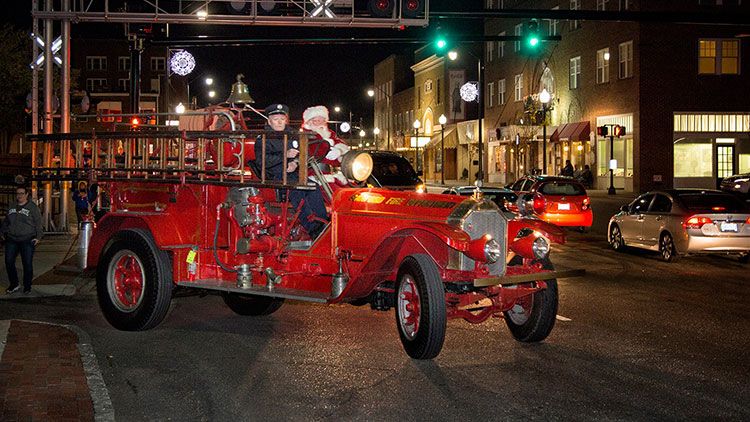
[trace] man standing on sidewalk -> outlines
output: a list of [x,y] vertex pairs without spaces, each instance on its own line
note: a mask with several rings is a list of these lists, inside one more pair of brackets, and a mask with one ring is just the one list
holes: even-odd
[[28,188],[19,185],[16,189],[16,196],[17,204],[9,208],[7,215],[0,226],[0,233],[5,243],[5,262],[10,284],[6,291],[8,295],[20,290],[19,281],[15,261],[20,252],[22,262],[24,279],[24,293],[30,293],[33,275],[33,256],[35,247],[43,235],[41,214],[39,208],[29,200]]

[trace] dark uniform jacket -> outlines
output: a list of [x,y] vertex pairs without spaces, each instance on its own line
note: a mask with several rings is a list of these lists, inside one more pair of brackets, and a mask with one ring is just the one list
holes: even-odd
[[[266,163],[266,180],[281,181],[286,170],[283,166],[284,145],[282,140],[285,134],[287,137],[287,149],[298,149],[299,145],[295,131],[288,127],[283,131],[275,131],[268,125],[266,125],[266,153],[265,157]],[[262,166],[262,136],[258,135],[254,146],[256,171],[259,177]],[[299,172],[295,171],[287,174],[287,182],[297,182]],[[294,159],[288,159],[289,162]]]

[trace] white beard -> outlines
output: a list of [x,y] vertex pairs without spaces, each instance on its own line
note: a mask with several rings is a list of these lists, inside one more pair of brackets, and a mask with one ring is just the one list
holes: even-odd
[[324,139],[331,139],[332,132],[329,130],[327,126],[316,126],[318,127],[313,127],[310,129],[317,133]]

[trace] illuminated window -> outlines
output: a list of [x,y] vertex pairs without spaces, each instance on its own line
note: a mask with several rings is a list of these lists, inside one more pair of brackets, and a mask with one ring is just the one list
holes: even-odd
[[733,39],[701,39],[698,44],[699,49],[698,74],[739,74],[739,40]]
[[515,91],[514,100],[517,101],[522,101],[523,97],[523,74],[517,74],[516,76],[515,74],[514,87],[514,93]]
[[713,177],[713,147],[710,140],[686,140],[680,141],[674,144],[674,177]]
[[699,40],[699,74],[716,74],[716,41],[710,40]]
[[597,51],[596,57],[597,63],[597,83],[600,84],[609,82],[609,48],[605,48]]
[[506,101],[505,97],[506,91],[506,79],[502,79],[498,81],[498,104],[500,105],[504,105]]
[[569,85],[569,89],[576,89],[579,87],[579,83],[581,72],[581,57],[577,56],[570,59]]

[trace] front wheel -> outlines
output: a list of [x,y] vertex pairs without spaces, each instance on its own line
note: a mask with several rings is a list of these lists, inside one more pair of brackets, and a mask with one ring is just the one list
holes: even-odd
[[400,339],[407,354],[414,359],[431,359],[437,356],[441,350],[444,342],[447,322],[444,286],[437,266],[430,257],[424,254],[415,254],[405,258],[398,271],[396,291],[396,302],[395,313]]
[[612,224],[609,231],[609,243],[613,250],[620,252],[624,251],[625,245],[620,227],[616,224]]
[[167,253],[158,249],[152,237],[147,231],[139,229],[122,230],[115,234],[110,245],[103,255],[97,268],[97,294],[100,307],[106,319],[115,328],[127,331],[147,330],[156,326],[163,320],[169,310],[173,286],[170,257]]
[[247,316],[258,316],[269,315],[278,310],[284,302],[284,298],[278,298],[262,296],[243,294],[225,292],[222,296],[225,303],[228,307],[238,315]]
[[[504,318],[509,329],[516,340],[523,342],[538,342],[543,340],[548,336],[555,324],[558,305],[558,291],[556,279],[545,280],[546,288],[535,293],[519,298],[510,310],[504,312]],[[551,262],[547,261],[542,265],[545,270],[555,270]],[[517,285],[521,287],[536,287],[539,282]]]

